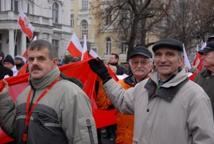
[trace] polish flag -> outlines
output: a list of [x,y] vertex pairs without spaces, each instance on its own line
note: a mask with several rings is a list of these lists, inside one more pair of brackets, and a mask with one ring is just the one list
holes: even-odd
[[195,69],[194,73],[189,77],[191,80],[194,80],[195,78],[200,72],[203,68],[202,60],[200,54],[197,52],[193,62],[193,64],[192,64]]
[[201,55],[198,53],[197,53],[194,59],[193,64],[193,65],[197,70],[199,72],[202,70],[203,66],[201,58]]
[[87,47],[87,42],[86,35],[84,35],[84,39],[83,48],[81,60],[87,60],[91,58],[92,58],[89,53]]
[[[201,58],[201,55],[197,52],[195,56],[195,57],[192,64],[194,69],[195,69],[194,73],[189,77],[191,80],[194,80],[197,75],[202,71],[203,67],[203,62]],[[204,48],[206,45],[206,43],[203,43],[201,49],[205,49]],[[199,50],[198,45],[197,47],[197,51]]]
[[33,33],[34,29],[30,22],[29,22],[27,17],[22,10],[21,12],[20,10],[18,20],[18,24],[20,28],[22,31],[23,32],[25,33],[29,40],[32,40],[33,36]]
[[90,56],[92,56],[94,58],[98,58],[99,57],[97,53],[93,50],[91,49],[89,52]]
[[80,43],[79,39],[74,32],[72,35],[69,43],[67,49],[70,53],[71,55],[75,57],[79,57],[83,55],[82,54],[83,49]]
[[84,34],[84,43],[83,47],[82,60],[87,60],[91,58],[98,58],[99,56],[98,55],[94,50],[90,49],[90,51],[88,51],[87,46],[86,34],[85,36]]

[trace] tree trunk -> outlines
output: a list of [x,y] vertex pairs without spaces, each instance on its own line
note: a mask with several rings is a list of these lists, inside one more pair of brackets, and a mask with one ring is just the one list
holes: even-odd
[[141,22],[141,33],[140,44],[143,44],[141,45],[145,46],[146,32],[145,27],[146,23],[146,19],[142,19]]
[[133,21],[133,25],[131,26],[131,30],[128,46],[128,56],[130,52],[134,47],[137,33],[137,29],[139,21],[138,17],[136,15]]

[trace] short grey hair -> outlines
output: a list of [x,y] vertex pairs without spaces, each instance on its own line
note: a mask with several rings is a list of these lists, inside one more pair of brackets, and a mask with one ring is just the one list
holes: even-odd
[[33,51],[31,50],[37,50],[48,49],[49,53],[49,57],[52,59],[57,57],[57,53],[54,52],[52,44],[48,41],[47,40],[37,39],[39,40],[32,41],[29,46],[28,49],[29,50]]

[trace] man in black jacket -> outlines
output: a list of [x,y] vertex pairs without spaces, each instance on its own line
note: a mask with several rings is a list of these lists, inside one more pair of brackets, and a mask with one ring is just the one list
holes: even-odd
[[13,73],[11,69],[10,71],[10,69],[5,67],[4,65],[3,67],[3,63],[2,65],[4,58],[4,53],[0,51],[0,80],[4,78],[6,77],[4,76],[13,76]]
[[197,83],[203,88],[210,98],[212,104],[213,112],[214,110],[214,91],[213,87],[214,83],[214,60],[213,62],[214,56],[214,41],[209,41],[211,42],[208,42],[206,47],[202,50],[199,51],[199,54],[200,52],[203,63],[203,66],[206,68],[200,72],[196,78],[195,81]]

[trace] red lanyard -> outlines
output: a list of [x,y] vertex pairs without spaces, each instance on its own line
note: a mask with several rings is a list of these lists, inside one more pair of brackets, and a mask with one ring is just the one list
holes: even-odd
[[[31,97],[33,91],[32,90],[31,88],[30,90],[27,97],[26,108],[25,124],[25,128],[26,126],[27,130],[30,122],[30,117],[31,117],[33,112],[35,108],[38,104],[39,102],[56,83],[58,80],[59,82],[59,78],[56,79],[44,90],[43,91],[38,97],[32,105],[30,108],[30,106],[32,100],[33,102],[33,98],[31,101]],[[28,131],[24,132],[23,137],[23,141],[27,141],[27,132]]]
[[30,103],[32,92],[33,92],[31,88],[28,94],[26,106],[26,114],[25,121],[25,125],[28,126],[30,121],[30,118],[35,108],[38,104],[38,103],[46,94],[54,85],[59,79],[58,78],[55,80],[44,90],[43,91],[38,97],[35,102],[35,104],[34,102],[32,106],[30,109],[30,105],[31,101]]

